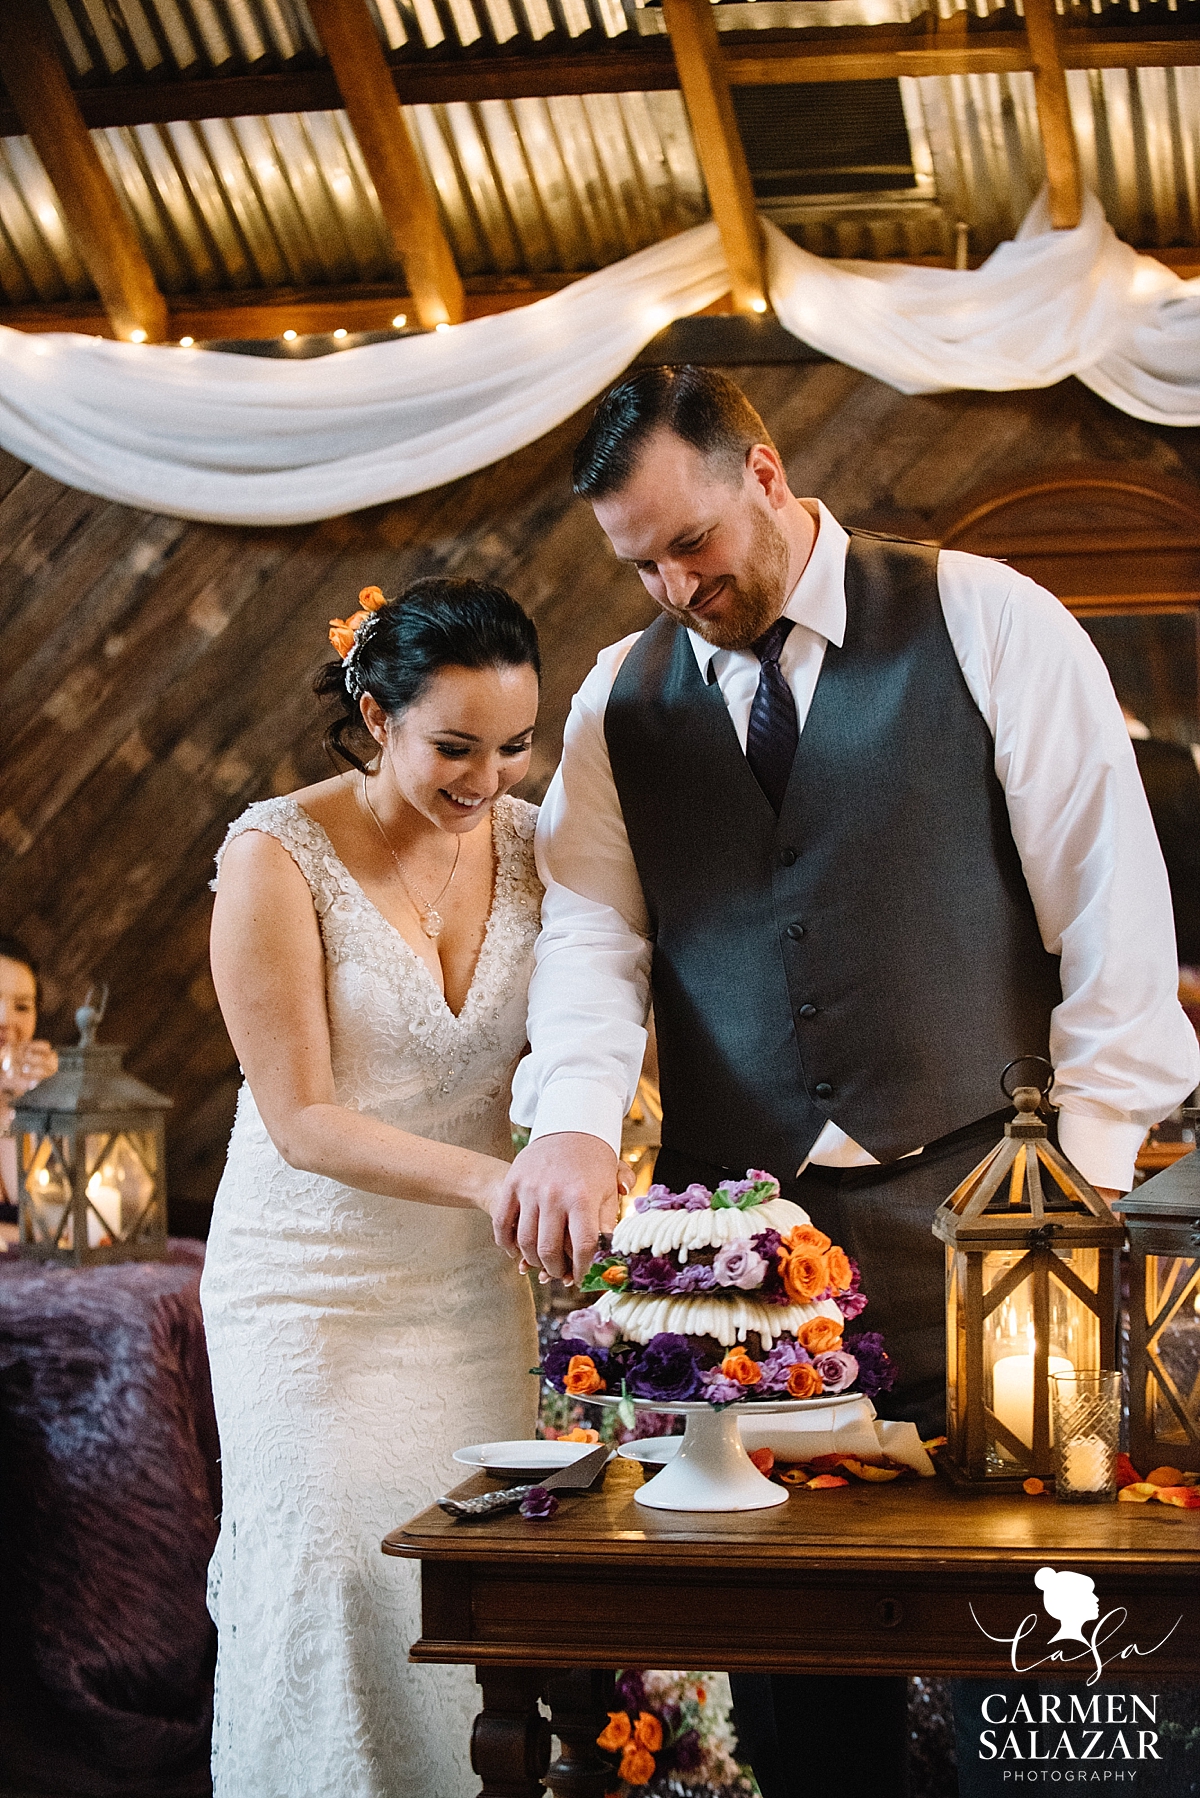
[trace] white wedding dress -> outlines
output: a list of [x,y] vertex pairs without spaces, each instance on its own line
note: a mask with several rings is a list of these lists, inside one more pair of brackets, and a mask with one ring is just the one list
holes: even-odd
[[[288,1167],[272,1143],[244,1086],[212,1224],[201,1291],[221,1442],[224,1511],[210,1575],[210,1606],[219,1634],[213,1757],[216,1798],[467,1798],[479,1788],[469,1769],[468,1742],[480,1695],[469,1668],[410,1666],[406,1652],[421,1632],[417,1565],[381,1555],[381,1538],[461,1478],[451,1451],[474,1441],[532,1436],[537,1406],[536,1337],[529,1285],[494,1244],[483,1213],[384,1198]],[[507,797],[494,807],[495,885],[490,920],[467,1001],[456,1018],[424,965],[353,880],[322,828],[290,797],[254,804],[230,827],[275,835],[303,872],[314,898],[325,949],[333,1067],[339,1102],[422,1136],[511,1159],[508,1111],[512,1070],[525,1042],[526,996],[542,895],[533,864],[534,808]]]

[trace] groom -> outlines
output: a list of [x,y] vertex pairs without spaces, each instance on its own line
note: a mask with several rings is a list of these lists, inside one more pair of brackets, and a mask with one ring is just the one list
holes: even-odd
[[[604,651],[576,697],[537,833],[546,904],[530,1001],[531,1048],[515,1079],[514,1116],[532,1135],[513,1167],[498,1239],[553,1275],[581,1275],[614,1213],[616,1151],[642,1063],[648,1004],[655,1008],[664,1138],[655,1176],[674,1188],[763,1166],[861,1266],[871,1328],[882,1330],[901,1377],[883,1409],[935,1434],[944,1426],[943,1253],[930,1234],[934,1209],[1002,1132],[999,1075],[1019,1055],[1053,1059],[1061,1145],[1091,1181],[1111,1193],[1128,1188],[1144,1129],[1175,1108],[1200,1077],[1196,1040],[1179,1005],[1167,880],[1121,712],[1097,653],[1063,607],[1022,575],[980,558],[843,529],[819,502],[794,497],[766,428],[737,386],[713,369],[655,367],[630,375],[604,398],[576,453],[574,477],[619,557],[633,564],[663,615],[644,632]],[[751,1680],[739,1693],[739,1723],[766,1798],[798,1791],[800,1776],[846,1790],[843,1760],[816,1767],[813,1744],[856,1739],[863,1789],[884,1798],[903,1790],[903,1681]]]

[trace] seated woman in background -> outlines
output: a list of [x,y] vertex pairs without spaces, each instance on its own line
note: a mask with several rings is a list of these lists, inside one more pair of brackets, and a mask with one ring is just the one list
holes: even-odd
[[15,1239],[19,1174],[16,1142],[11,1134],[14,1100],[56,1071],[59,1060],[48,1042],[35,1038],[38,1003],[37,972],[26,948],[15,938],[0,935],[0,1225],[6,1226],[3,1237]]

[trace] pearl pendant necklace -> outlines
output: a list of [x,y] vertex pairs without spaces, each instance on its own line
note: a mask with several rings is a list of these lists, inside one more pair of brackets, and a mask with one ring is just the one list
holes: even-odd
[[461,849],[461,837],[456,837],[455,856],[449,876],[433,901],[425,899],[418,888],[411,887],[399,858],[380,822],[369,797],[365,773],[362,777],[362,794],[364,802],[394,862],[405,894],[411,904],[425,935],[435,941],[444,929],[444,921],[436,906],[446,893],[456,873]]

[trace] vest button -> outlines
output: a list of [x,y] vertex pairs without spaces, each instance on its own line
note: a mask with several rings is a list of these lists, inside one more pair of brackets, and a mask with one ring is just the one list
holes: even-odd
[[815,1087],[815,1094],[820,1100],[827,1101],[833,1097],[833,1088],[828,1082],[820,1082]]
[[798,922],[793,922],[786,927],[786,936],[790,939],[794,941],[800,940],[805,934],[805,926]]
[[799,1007],[798,1014],[800,1018],[807,1020],[815,1018],[818,1014],[817,1008],[812,1003],[806,1003]]
[[795,849],[789,846],[780,849],[778,856],[778,860],[781,866],[790,867],[797,861],[797,853]]

